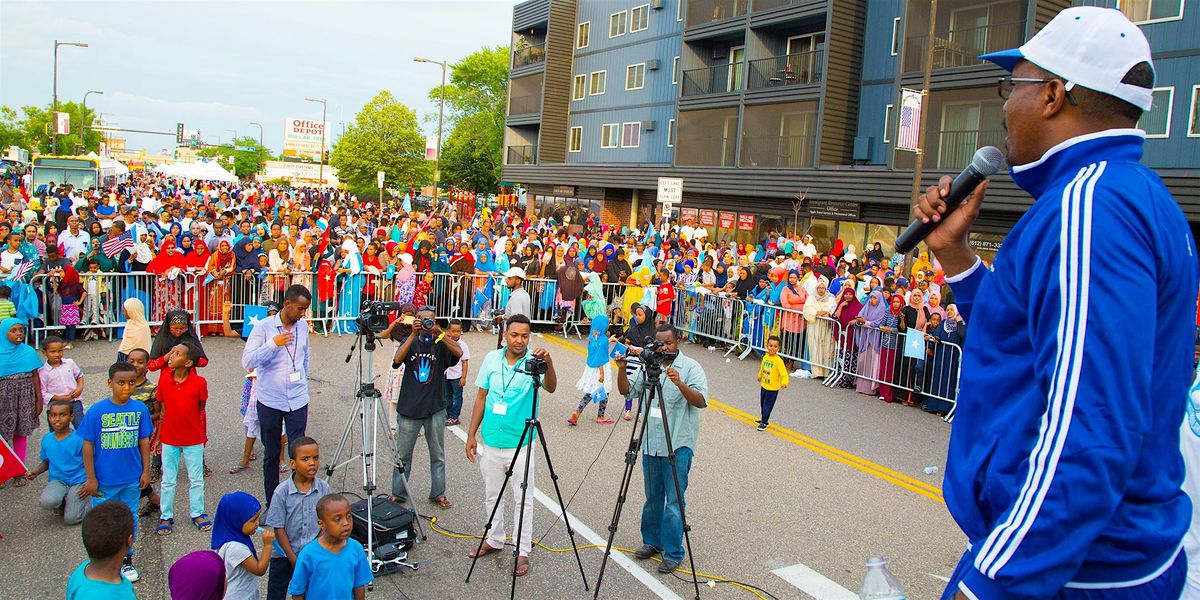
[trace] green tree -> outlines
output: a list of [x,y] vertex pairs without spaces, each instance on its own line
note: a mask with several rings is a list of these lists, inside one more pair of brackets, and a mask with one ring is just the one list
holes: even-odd
[[[103,139],[103,134],[90,128],[96,124],[96,112],[91,108],[84,108],[79,102],[59,103],[59,111],[70,114],[70,134],[57,136],[57,154],[62,155],[80,155],[98,151]],[[50,132],[54,124],[52,104],[45,107],[26,106],[21,109],[25,117],[23,126],[26,142],[40,154],[50,154],[52,148]]]
[[[442,162],[442,179],[456,186],[483,192],[495,190],[500,182],[505,121],[505,102],[509,71],[509,48],[497,46],[482,48],[451,66],[450,81],[445,87],[446,102],[450,109],[450,134],[443,143]],[[435,102],[440,100],[442,89],[438,85],[428,95]]]
[[31,145],[25,131],[25,120],[17,110],[5,105],[0,107],[0,149],[5,149],[14,145],[28,150]]
[[[222,166],[229,169],[231,162],[234,174],[240,178],[249,178],[261,170],[263,162],[273,159],[269,149],[259,144],[258,140],[251,136],[243,136],[233,140],[231,145],[212,146],[201,149],[196,153],[200,156],[207,158],[220,157]],[[253,151],[238,150],[234,147],[247,148],[253,148]]]
[[420,130],[415,112],[396,100],[389,91],[384,90],[378,93],[358,114],[334,147],[329,164],[338,170],[338,177],[355,193],[377,190],[376,173],[381,170],[385,172],[386,181],[393,185],[401,183],[427,181],[432,177],[432,164],[424,159],[425,139]]

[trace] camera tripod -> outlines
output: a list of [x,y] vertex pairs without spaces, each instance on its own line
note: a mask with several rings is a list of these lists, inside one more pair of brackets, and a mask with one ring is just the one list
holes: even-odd
[[[561,512],[571,543],[584,585],[585,591],[589,589],[588,583],[572,528],[569,521],[558,482],[558,477],[554,470],[541,422],[538,418],[539,394],[541,386],[541,373],[525,371],[533,380],[533,399],[530,416],[526,420],[513,457],[505,472],[505,476],[476,551],[466,578],[468,584],[481,551],[497,515],[505,491],[511,479],[521,453],[519,449],[524,448],[524,475],[521,486],[520,515],[514,536],[515,546],[513,552],[513,569],[511,577],[510,600],[515,599],[516,570],[520,549],[528,491],[528,479],[532,465],[531,461],[534,443],[538,443],[542,448]],[[530,446],[524,446],[527,439]]]
[[[678,506],[696,600],[701,596],[690,539],[690,526],[687,520],[677,466],[676,453],[673,444],[663,396],[661,376],[662,368],[661,362],[643,352],[642,370],[645,382],[639,396],[638,410],[631,429],[629,446],[625,454],[625,466],[611,522],[608,528],[609,534],[593,597],[598,599],[605,571],[623,510],[650,419],[659,417],[662,423]],[[651,415],[652,411],[659,411],[657,415]]]
[[[331,478],[336,470],[361,458],[363,487],[366,499],[367,541],[365,547],[373,573],[387,574],[403,568],[418,570],[419,564],[407,562],[407,553],[386,543],[375,549],[373,503],[376,488],[376,458],[377,432],[381,424],[388,431],[386,415],[381,402],[382,395],[374,384],[372,358],[377,345],[374,331],[361,329],[345,359],[348,364],[357,348],[359,355],[355,405],[350,414],[331,460],[326,468],[327,478]],[[358,417],[363,451],[339,463],[342,452],[352,443],[350,439],[355,417]],[[413,516],[421,541],[428,539],[414,510]],[[385,443],[393,458],[396,454],[393,441],[389,437]],[[400,483],[404,490],[405,496],[411,498],[406,482],[402,476]],[[404,466],[397,462],[396,466],[404,475]]]

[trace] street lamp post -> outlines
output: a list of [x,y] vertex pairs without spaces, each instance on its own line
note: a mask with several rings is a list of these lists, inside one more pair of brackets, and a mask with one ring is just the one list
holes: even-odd
[[435,168],[433,184],[434,192],[434,202],[436,203],[438,199],[438,182],[440,174],[440,153],[442,140],[444,108],[445,92],[447,65],[447,61],[437,61],[420,57],[415,57],[413,61],[417,62],[428,63],[440,65],[442,70],[442,76],[440,92],[438,124],[437,139],[437,143],[435,155]]
[[57,84],[58,58],[58,48],[61,46],[72,46],[84,48],[88,47],[88,43],[64,42],[60,42],[56,39],[54,43],[53,74],[53,111],[52,118],[53,122],[52,133],[52,145],[51,154],[57,154],[57,117],[58,107]]
[[86,104],[88,95],[95,94],[104,95],[103,91],[92,90],[85,93],[83,97],[82,108],[79,121],[80,134],[81,142],[81,146],[86,150],[86,142],[84,124],[86,117]]
[[320,187],[325,188],[325,182],[323,174],[324,159],[325,147],[324,149],[326,133],[325,128],[327,113],[327,100],[321,99],[305,98],[306,101],[313,102],[317,102],[321,103],[323,107],[322,116],[322,128],[321,145],[319,151],[320,164],[319,173]]
[[224,130],[234,134],[232,139],[231,141],[231,145],[236,146],[237,132],[235,129],[227,129],[229,130]]

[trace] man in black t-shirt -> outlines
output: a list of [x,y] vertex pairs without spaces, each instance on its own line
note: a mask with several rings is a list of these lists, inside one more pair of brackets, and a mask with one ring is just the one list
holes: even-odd
[[[400,480],[410,472],[413,452],[418,435],[423,428],[430,456],[431,482],[429,498],[443,508],[449,508],[453,505],[445,495],[445,461],[444,438],[447,403],[445,370],[461,357],[462,351],[458,343],[446,336],[434,319],[435,313],[433,307],[422,307],[411,325],[411,333],[400,345],[393,359],[393,367],[404,364],[404,373],[396,406],[397,416],[396,443],[397,459],[403,466],[403,474],[398,468],[393,471],[392,495],[395,501],[404,501]],[[427,329],[422,323],[433,325]]]

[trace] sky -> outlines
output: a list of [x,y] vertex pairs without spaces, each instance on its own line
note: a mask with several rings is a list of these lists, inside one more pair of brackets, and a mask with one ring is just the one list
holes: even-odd
[[437,104],[426,97],[441,80],[440,66],[413,62],[416,55],[452,63],[484,46],[509,45],[513,0],[399,0],[362,2],[206,1],[202,0],[121,2],[0,0],[0,104],[11,106],[49,105],[53,95],[53,40],[88,43],[88,48],[59,47],[58,100],[80,102],[87,91],[99,90],[86,99],[107,124],[123,128],[170,132],[171,136],[125,134],[128,149],[160,150],[173,147],[177,122],[200,132],[206,143],[228,142],[234,136],[259,135],[253,121],[262,124],[263,143],[275,154],[281,151],[285,118],[321,119],[321,103],[305,102],[305,97],[327,99],[331,135],[336,137],[362,107],[381,90],[387,89],[401,102],[416,111],[427,134],[436,132]]

